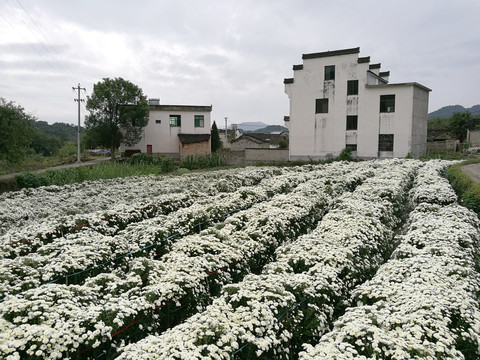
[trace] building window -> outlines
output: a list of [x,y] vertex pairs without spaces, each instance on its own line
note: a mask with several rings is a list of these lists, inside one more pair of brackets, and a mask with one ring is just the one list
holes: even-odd
[[346,144],[346,149],[348,149],[353,152],[353,151],[357,151],[357,144]]
[[380,113],[396,112],[395,111],[395,95],[381,95],[380,98]]
[[328,113],[328,98],[326,99],[316,99],[316,106],[315,113]]
[[347,95],[358,95],[358,80],[350,80],[348,81],[347,82]]
[[378,151],[393,151],[394,141],[394,135],[392,134],[379,134],[379,140]]
[[325,81],[331,80],[335,80],[335,66],[333,65],[329,65],[331,66],[325,66]]
[[158,119],[156,120],[155,121],[156,124],[161,124],[161,120]]
[[170,118],[170,126],[173,127],[180,127],[181,125],[181,115],[170,115],[169,120]]
[[352,115],[354,116],[347,116],[346,129],[347,130],[357,130],[358,126],[358,116],[356,115]]
[[204,115],[194,115],[194,126],[197,127],[204,127]]

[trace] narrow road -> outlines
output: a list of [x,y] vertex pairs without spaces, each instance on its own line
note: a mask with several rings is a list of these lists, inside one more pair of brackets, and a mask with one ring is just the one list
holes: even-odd
[[475,164],[470,164],[461,166],[461,170],[468,175],[469,175],[473,182],[480,183],[480,163],[473,163]]

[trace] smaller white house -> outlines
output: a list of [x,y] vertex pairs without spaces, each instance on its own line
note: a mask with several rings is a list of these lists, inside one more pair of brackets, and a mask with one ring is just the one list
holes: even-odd
[[155,155],[165,155],[180,159],[190,155],[201,155],[210,154],[211,150],[210,143],[211,116],[212,106],[178,105],[160,105],[159,99],[149,99],[149,122],[143,130],[141,139],[135,146],[127,146],[121,144],[120,149],[122,156],[130,156],[134,153],[140,152]]

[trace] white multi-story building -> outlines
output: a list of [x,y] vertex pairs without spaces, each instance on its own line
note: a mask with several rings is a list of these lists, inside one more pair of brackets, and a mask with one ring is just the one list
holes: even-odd
[[212,106],[172,105],[160,105],[159,99],[149,99],[149,120],[147,125],[143,130],[141,139],[135,146],[126,146],[121,143],[120,150],[123,156],[138,152],[146,153],[154,155],[167,155],[176,158],[183,158],[189,155],[199,155],[210,154],[211,150],[210,143],[211,116]]
[[289,160],[319,160],[338,155],[344,148],[350,148],[353,155],[362,158],[405,157],[409,154],[416,158],[426,153],[428,102],[430,89],[415,82],[388,84],[390,72],[380,72],[380,64],[370,64],[370,57],[359,57],[360,48],[348,49],[308,54],[303,54],[303,64],[293,66],[294,77],[284,79],[285,91],[290,100],[290,114],[284,118],[290,134]]

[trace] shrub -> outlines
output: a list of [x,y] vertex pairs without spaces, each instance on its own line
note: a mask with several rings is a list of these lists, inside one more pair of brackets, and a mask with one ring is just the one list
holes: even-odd
[[153,156],[145,153],[135,153],[137,154],[133,154],[129,161],[131,165],[142,164],[152,164],[154,163],[154,159]]
[[48,182],[46,178],[40,174],[35,174],[28,172],[27,172],[16,176],[15,178],[20,188],[35,188],[48,185]]

